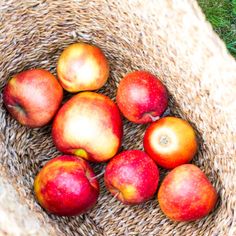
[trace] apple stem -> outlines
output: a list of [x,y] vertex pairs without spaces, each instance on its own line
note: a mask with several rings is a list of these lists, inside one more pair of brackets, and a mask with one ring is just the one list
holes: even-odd
[[11,108],[15,108],[15,106],[8,104],[7,103],[7,107]]
[[116,198],[120,192],[119,191],[112,197],[115,198]]
[[90,181],[95,179],[101,176],[105,173],[105,168],[101,171],[102,172],[96,175],[91,178],[90,177]]
[[148,114],[152,121],[153,122],[154,122],[160,119],[160,116],[153,116],[150,114]]
[[114,195],[113,196],[111,200],[112,201],[117,198],[117,197],[120,192],[119,191]]
[[21,112],[25,114],[26,114],[26,112],[21,105],[17,104],[14,105],[8,104],[7,105],[8,108],[13,108],[14,110],[14,108],[19,110]]
[[167,107],[167,108],[161,116],[153,116],[150,114],[148,114],[152,121],[153,122],[154,122],[160,119],[161,118],[165,117],[170,115],[170,111],[171,111],[169,107]]

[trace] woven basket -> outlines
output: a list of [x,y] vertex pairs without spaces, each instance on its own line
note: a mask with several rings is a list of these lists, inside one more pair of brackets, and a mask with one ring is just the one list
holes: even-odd
[[[204,235],[217,236],[236,235],[236,152],[236,105],[235,101],[236,91],[236,63],[226,50],[224,45],[212,30],[194,0],[118,0],[95,0],[91,1],[77,0],[38,0],[32,1],[0,0],[0,86],[1,92],[11,75],[26,69],[36,67],[48,69],[54,73],[58,56],[67,45],[80,40],[96,44],[104,51],[110,62],[111,71],[109,80],[101,92],[114,99],[119,81],[126,73],[136,69],[148,70],[158,76],[168,88],[170,96],[170,108],[173,115],[179,116],[190,121],[197,131],[200,145],[200,149],[193,162],[205,172],[219,193],[219,200],[215,209],[210,215],[199,221],[188,223],[176,223],[167,219],[160,210],[158,202],[154,199],[137,206],[125,206],[116,200],[105,190],[103,179],[100,179],[101,193],[97,206],[86,214],[73,218],[50,216],[35,201],[32,188],[35,175],[47,161],[58,154],[52,142],[50,126],[39,129],[29,129],[20,125],[10,117],[2,103],[2,92],[0,107],[0,159],[1,163],[0,186],[0,235],[83,235],[87,236],[98,235],[118,236],[133,235],[141,236],[174,235]],[[146,126],[137,125],[124,121],[123,149],[133,148],[142,149],[142,138]],[[97,174],[101,171],[102,165],[93,165]],[[166,171],[161,170],[162,177]]]

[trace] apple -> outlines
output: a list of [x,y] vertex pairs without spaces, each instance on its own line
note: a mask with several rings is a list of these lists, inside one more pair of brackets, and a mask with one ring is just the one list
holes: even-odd
[[175,221],[193,221],[201,218],[205,216],[210,213],[213,209],[216,203],[217,198],[217,194],[215,189],[210,182],[204,173],[196,166],[192,164],[184,164],[173,169],[164,179],[162,183],[158,192],[158,199],[161,209],[167,217]]
[[118,106],[125,117],[130,121],[136,123],[146,123],[154,121],[159,119],[166,109],[168,104],[168,98],[167,91],[165,87],[157,77],[148,72],[144,71],[136,71],[126,75],[120,82],[118,89],[116,98]]
[[63,95],[63,90],[56,78],[49,72],[45,70],[41,69],[32,69],[21,72],[15,75],[10,79],[5,88],[3,94],[3,100],[5,105],[7,109],[13,117],[23,125],[31,127],[40,127],[46,125],[53,117],[57,111],[61,103]]
[[36,177],[34,183],[34,189],[35,195],[38,201],[43,208],[49,212],[61,216],[74,216],[86,212],[96,204],[99,194],[99,185],[97,180],[92,169],[88,163],[81,158],[67,155],[62,155],[64,156],[59,156],[49,161],[41,170]]
[[91,161],[99,162],[106,161],[114,156],[117,152],[120,146],[123,133],[123,129],[122,122],[119,110],[115,103],[107,96],[93,92],[82,92],[73,97],[62,106],[55,118],[52,129],[52,134],[54,143],[58,150],[64,153],[77,155]]
[[197,141],[196,136],[194,130],[188,122],[182,119],[174,117],[165,117],[151,124],[147,129],[145,133],[143,142],[145,150],[152,159],[160,166],[169,169],[171,169],[183,164],[190,162],[193,158],[197,151]]
[[146,201],[152,197],[155,193],[157,189],[159,177],[159,171],[155,163],[147,154],[142,151],[138,150],[127,150],[129,151],[124,151],[116,156],[110,161],[106,167],[104,177],[106,186],[109,191],[119,200],[125,204],[137,204]]
[[109,74],[109,65],[107,60],[105,56],[101,50],[96,46],[80,42],[82,43],[75,43],[67,47],[62,53],[59,58],[57,66],[57,72],[59,80],[64,89],[70,92],[75,92],[89,90],[95,90],[101,88],[106,82],[108,78]]

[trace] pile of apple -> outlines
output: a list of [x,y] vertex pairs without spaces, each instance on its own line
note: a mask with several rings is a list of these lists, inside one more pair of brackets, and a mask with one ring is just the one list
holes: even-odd
[[[166,88],[157,77],[148,72],[142,71],[136,71],[128,74],[121,81],[118,87],[116,99],[117,105],[107,96],[97,93],[87,91],[100,89],[107,81],[109,74],[109,65],[102,51],[98,47],[84,43],[75,43],[66,48],[59,57],[57,68],[58,81],[49,71],[41,69],[33,69],[22,72],[12,77],[7,84],[3,93],[3,99],[6,107],[12,116],[22,124],[31,127],[41,127],[47,124],[53,119],[52,130],[52,137],[56,148],[64,154],[49,161],[36,176],[34,184],[35,196],[42,207],[51,213],[63,216],[71,216],[84,213],[96,204],[99,194],[99,183],[88,161],[99,163],[109,161],[105,169],[104,180],[107,188],[113,196],[125,204],[139,204],[153,197],[157,190],[159,178],[159,171],[157,165],[164,168],[172,169],[162,182],[157,195],[160,207],[169,218],[176,221],[191,221],[204,217],[214,208],[217,198],[216,191],[204,173],[196,165],[188,164],[197,152],[197,144],[195,132],[188,122],[179,118],[163,115],[168,105],[168,97]],[[122,143],[123,129],[120,111],[129,121],[139,124],[152,122],[145,132],[143,144],[145,152],[140,150],[127,150],[116,155]],[[59,109],[63,96],[63,89],[73,93],[80,92],[72,97]],[[137,137],[132,137],[134,144]]]

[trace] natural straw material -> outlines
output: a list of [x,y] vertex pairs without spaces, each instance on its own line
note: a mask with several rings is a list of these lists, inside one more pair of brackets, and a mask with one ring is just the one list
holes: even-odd
[[[108,0],[73,0],[28,0],[24,1],[12,0],[0,0],[0,86],[1,90],[0,117],[0,160],[2,165],[0,183],[0,235],[82,235],[86,236],[97,235],[121,235],[153,236],[160,235],[193,235],[198,236],[202,235],[217,236],[236,235],[235,217],[236,201],[236,163],[235,159],[236,141],[236,106],[235,102],[236,90],[236,63],[226,50],[224,45],[212,30],[194,0]],[[119,81],[126,73],[136,69],[148,70],[158,76],[168,88],[170,96],[170,106],[172,114],[183,117],[191,122],[198,133],[200,149],[194,161],[208,176],[219,193],[220,198],[213,213],[201,220],[190,223],[177,223],[169,221],[162,213],[155,198],[139,206],[124,206],[113,198],[105,189],[102,178],[100,178],[101,192],[98,204],[89,213],[73,218],[60,218],[46,214],[35,201],[32,188],[35,175],[45,162],[58,154],[52,142],[50,126],[40,129],[30,129],[22,126],[9,116],[2,103],[2,90],[8,80],[13,74],[29,68],[40,67],[51,70],[54,74],[57,59],[62,50],[70,44],[81,40],[93,43],[100,47],[108,57],[111,67],[110,78],[104,88],[99,91],[114,99]],[[142,149],[142,138],[145,127],[124,121],[125,128],[123,144],[123,149],[134,148]],[[95,170],[98,174],[103,167],[94,164]]]

